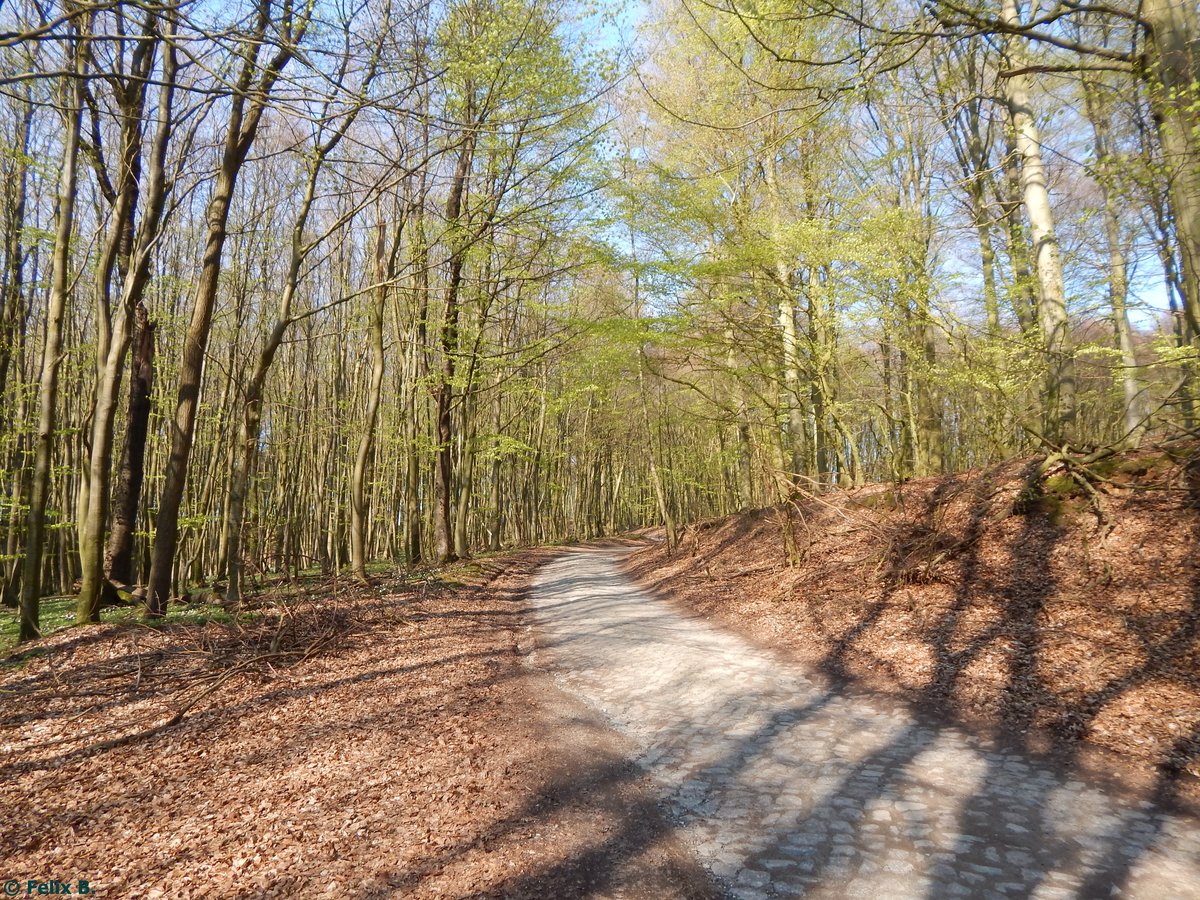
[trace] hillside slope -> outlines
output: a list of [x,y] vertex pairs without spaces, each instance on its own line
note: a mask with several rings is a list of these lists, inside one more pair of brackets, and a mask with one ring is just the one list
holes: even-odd
[[1058,467],[1039,474],[1042,459],[1015,460],[984,471],[800,498],[787,506],[701,522],[687,529],[674,556],[660,543],[634,553],[628,565],[643,585],[834,677],[901,696],[1031,749],[1099,770],[1121,769],[1122,781],[1147,784],[1169,797],[1200,797],[1200,569],[1195,552],[1200,530],[1200,447],[1191,443],[1119,455],[1090,467],[1087,487]]

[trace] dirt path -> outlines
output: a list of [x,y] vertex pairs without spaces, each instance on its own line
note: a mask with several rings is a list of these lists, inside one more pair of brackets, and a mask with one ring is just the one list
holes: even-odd
[[570,553],[544,566],[536,578],[530,601],[540,630],[535,661],[554,670],[561,685],[600,711],[636,746],[637,761],[661,786],[682,837],[737,897],[1091,897],[1200,898],[1200,821],[1158,809],[1152,802],[1121,799],[1026,756],[987,745],[957,729],[921,721],[903,705],[844,693],[731,634],[691,618],[634,587],[617,569],[623,550],[589,549]]

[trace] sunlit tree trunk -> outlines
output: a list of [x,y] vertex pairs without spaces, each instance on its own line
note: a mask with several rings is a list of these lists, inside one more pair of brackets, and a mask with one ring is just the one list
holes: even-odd
[[1037,327],[1037,309],[1038,305],[1036,280],[1031,267],[1029,243],[1021,214],[1023,194],[1017,145],[1010,114],[1006,131],[1006,145],[1002,163],[1004,176],[1000,188],[1001,195],[1000,204],[1003,210],[1008,240],[1008,253],[1012,272],[1011,301],[1022,335],[1033,335]]
[[62,362],[63,321],[70,289],[70,262],[76,200],[86,52],[86,35],[74,35],[72,51],[73,71],[66,80],[63,92],[65,123],[62,148],[63,159],[59,177],[55,229],[47,307],[47,321],[38,394],[39,409],[26,531],[26,548],[21,595],[19,638],[22,642],[40,636],[40,602],[46,517],[52,469],[60,368]]
[[1169,196],[1181,258],[1181,285],[1184,298],[1184,309],[1191,341],[1200,340],[1200,19],[1195,0],[1145,0],[1141,7],[1142,17],[1148,25],[1148,60],[1152,68],[1149,78],[1151,103],[1160,136]]
[[[1018,72],[1004,77],[1005,93],[1021,161],[1020,174],[1024,203],[1031,229],[1034,248],[1034,262],[1039,284],[1038,316],[1046,362],[1046,373],[1043,426],[1049,438],[1058,441],[1069,439],[1075,416],[1075,376],[1066,305],[1061,256],[1055,232],[1047,175],[1042,158],[1041,141],[1032,111],[1027,75]],[[1006,25],[1019,29],[1021,24],[1016,0],[1002,0],[1002,19]],[[1009,58],[1016,70],[1024,64],[1018,42],[1015,38],[1010,44]]]
[[[114,208],[113,232],[110,242],[121,277],[121,288],[97,381],[92,418],[91,451],[87,482],[87,501],[80,532],[81,587],[77,602],[77,621],[98,622],[104,575],[103,567],[104,533],[109,510],[108,499],[112,465],[112,448],[119,393],[135,317],[149,279],[151,255],[159,237],[167,191],[166,154],[173,127],[172,110],[177,65],[174,47],[168,45],[164,51],[156,131],[148,163],[146,208],[135,237],[135,220],[141,175],[142,102],[140,96],[123,104],[124,124],[120,198]],[[129,76],[133,83],[150,71],[153,54],[145,43],[136,51],[147,53],[140,64],[143,72]],[[99,274],[104,285],[110,280],[107,270]],[[148,28],[147,40],[152,36],[153,28]]]
[[367,510],[366,491],[367,471],[377,425],[385,367],[384,344],[384,314],[388,291],[384,284],[389,270],[386,258],[383,222],[379,226],[376,254],[376,288],[373,292],[373,302],[371,306],[369,332],[372,360],[372,369],[368,391],[366,415],[351,477],[351,512],[350,535],[352,572],[363,584],[368,581],[366,569],[367,555]]
[[271,0],[259,0],[254,27],[230,104],[222,158],[207,211],[207,230],[203,258],[189,325],[185,334],[175,412],[171,424],[171,443],[158,510],[149,589],[145,609],[150,617],[164,616],[171,591],[179,531],[179,520],[192,446],[205,357],[220,278],[230,208],[236,181],[254,140],[271,91],[306,32],[313,0],[302,13],[285,6],[286,17],[275,25],[285,32],[272,59],[260,70],[258,58],[273,15],[279,15]]

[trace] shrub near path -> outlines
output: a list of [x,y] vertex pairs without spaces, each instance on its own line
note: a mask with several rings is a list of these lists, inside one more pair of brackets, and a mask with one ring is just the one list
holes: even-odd
[[18,658],[10,655],[0,671],[0,824],[0,843],[5,849],[1,879],[88,880],[98,897],[425,896],[708,896],[707,878],[673,840],[639,774],[626,762],[619,741],[539,674],[524,668],[515,643],[529,574],[547,554],[532,551],[415,579],[382,579],[376,590],[327,581],[308,582],[286,603],[283,589],[258,598],[240,624],[179,625],[155,630],[131,624],[62,630]]

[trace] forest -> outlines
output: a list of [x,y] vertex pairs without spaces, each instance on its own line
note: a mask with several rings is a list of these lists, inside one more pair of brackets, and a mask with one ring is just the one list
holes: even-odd
[[20,609],[20,639],[38,638],[43,597],[75,596],[79,624],[116,605],[142,604],[148,618],[200,587],[235,609],[252,584],[314,570],[366,580],[378,562],[409,567],[662,525],[670,548],[684,522],[877,481],[902,482],[1038,452],[1087,461],[1139,443],[1195,434],[1200,396],[1200,25],[1194,0],[925,0],[649,0],[645,5],[535,0],[8,0],[0,4],[0,574],[5,604]]

